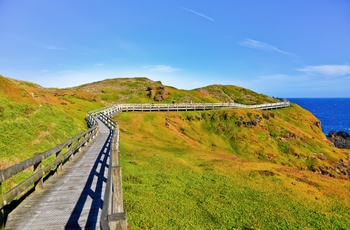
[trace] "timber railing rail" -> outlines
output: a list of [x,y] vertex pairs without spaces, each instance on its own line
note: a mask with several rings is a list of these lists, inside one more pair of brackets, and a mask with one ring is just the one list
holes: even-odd
[[[33,157],[10,167],[0,170],[0,229],[4,228],[4,207],[12,201],[33,187],[37,190],[42,190],[44,178],[54,171],[60,171],[64,163],[74,156],[76,152],[80,151],[81,147],[85,145],[98,134],[98,124],[96,120],[97,117],[110,128],[113,135],[113,140],[110,155],[110,159],[107,182],[104,199],[100,225],[102,229],[126,229],[126,214],[123,206],[122,183],[122,179],[120,161],[120,142],[119,127],[118,123],[112,120],[111,118],[122,112],[143,111],[186,111],[209,110],[224,108],[239,108],[265,110],[289,107],[290,103],[288,100],[276,103],[271,103],[256,105],[247,105],[236,103],[182,103],[160,104],[116,104],[89,112],[86,116],[86,121],[90,128],[86,131],[60,145],[43,153],[37,154]],[[6,193],[2,195],[2,183],[11,177],[30,168],[33,167],[32,175]],[[55,156],[54,160],[46,165],[42,162],[50,156]]]
[[98,110],[92,111],[89,113],[93,115],[103,113],[108,116],[112,117],[116,114],[121,112],[144,111],[144,112],[149,111],[186,111],[207,110],[211,110],[225,108],[240,108],[249,109],[266,110],[283,108],[291,106],[289,101],[283,101],[281,102],[273,103],[269,103],[254,105],[247,105],[236,103],[230,102],[232,103],[182,103],[160,104],[150,104],[152,103],[144,104],[117,104]]
[[126,214],[123,203],[122,182],[122,173],[120,163],[120,136],[119,127],[118,123],[110,119],[112,117],[116,115],[117,111],[122,111],[117,109],[114,113],[110,113],[107,111],[102,111],[98,118],[106,125],[111,129],[113,133],[113,137],[109,161],[109,166],[106,186],[102,211],[101,216],[100,225],[102,230],[117,229],[127,229],[127,225]]
[[236,103],[182,103],[160,104],[119,104],[120,108],[123,112],[138,111],[186,111],[207,110],[211,110],[223,108],[236,108],[257,109],[264,110],[282,108],[290,106],[289,101],[283,101],[285,102],[271,103],[255,105],[247,105]]

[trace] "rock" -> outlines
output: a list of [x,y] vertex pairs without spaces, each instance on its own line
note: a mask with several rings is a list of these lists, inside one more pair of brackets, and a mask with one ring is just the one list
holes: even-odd
[[156,87],[152,86],[148,86],[146,92],[147,90],[147,96],[154,99],[154,100],[159,102],[165,100],[169,97],[170,93],[171,92],[168,92],[164,86],[160,86]]
[[348,132],[341,131],[337,132],[336,131],[332,131],[327,135],[327,139],[333,142],[334,146],[338,148],[349,149],[350,149],[350,134],[346,133]]

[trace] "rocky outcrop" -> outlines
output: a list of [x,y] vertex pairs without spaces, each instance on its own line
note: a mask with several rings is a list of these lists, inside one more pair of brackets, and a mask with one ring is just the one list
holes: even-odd
[[338,160],[333,166],[325,166],[323,165],[318,167],[317,169],[311,171],[314,171],[323,175],[325,175],[333,177],[338,177],[335,175],[344,175],[348,177],[350,180],[350,164],[349,166],[350,161],[347,162],[342,159]]
[[160,86],[154,87],[155,86],[151,86],[147,88],[147,93],[148,97],[155,99],[153,100],[158,102],[164,100],[165,100],[169,97],[170,93],[171,92],[168,92],[164,86]]
[[341,131],[337,132],[336,131],[332,131],[327,135],[327,139],[328,139],[333,142],[334,146],[338,148],[349,149],[350,149],[350,134],[346,133],[348,132]]

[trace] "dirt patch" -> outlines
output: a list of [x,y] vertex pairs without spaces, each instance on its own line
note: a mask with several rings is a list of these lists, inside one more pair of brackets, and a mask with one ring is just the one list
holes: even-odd
[[269,176],[273,176],[277,174],[273,172],[268,170],[258,170],[258,172],[260,175]]

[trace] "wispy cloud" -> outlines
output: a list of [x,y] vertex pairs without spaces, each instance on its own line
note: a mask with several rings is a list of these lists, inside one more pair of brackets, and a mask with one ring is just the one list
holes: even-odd
[[44,47],[49,50],[53,50],[62,51],[66,50],[66,49],[59,47],[51,45]]
[[192,13],[196,15],[211,21],[214,21],[214,19],[202,13],[198,12],[194,10],[183,7],[179,7],[184,10]]
[[314,75],[321,75],[331,77],[336,77],[348,75],[350,74],[350,65],[320,65],[318,66],[307,66],[303,68],[296,70],[303,72],[307,74]]
[[273,45],[262,42],[256,40],[250,39],[246,39],[238,43],[242,46],[254,49],[256,49],[268,52],[277,52],[283,54],[289,55],[296,56],[295,54],[281,50],[274,46]]
[[155,65],[153,66],[143,66],[143,68],[147,69],[151,72],[159,72],[168,73],[175,72],[179,71],[179,69],[166,65]]

